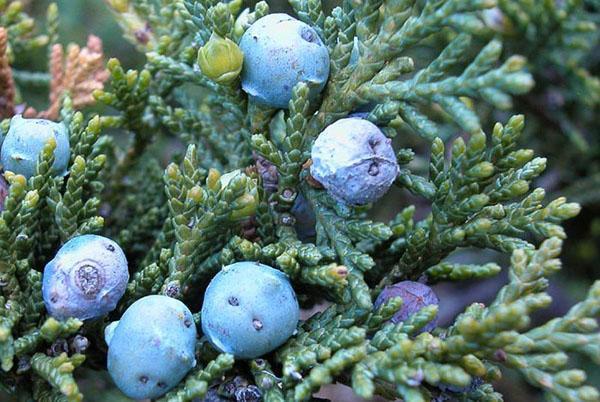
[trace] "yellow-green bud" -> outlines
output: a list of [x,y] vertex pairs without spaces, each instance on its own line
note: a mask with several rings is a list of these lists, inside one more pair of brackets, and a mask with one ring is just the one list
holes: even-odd
[[213,33],[207,43],[198,51],[198,63],[203,73],[210,79],[218,83],[226,84],[235,80],[241,72],[243,63],[243,54],[239,47],[234,42],[227,38],[225,38]]

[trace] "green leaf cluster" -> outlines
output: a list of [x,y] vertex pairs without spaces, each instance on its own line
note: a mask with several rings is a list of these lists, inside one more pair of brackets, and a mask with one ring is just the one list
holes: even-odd
[[[600,283],[593,284],[584,298],[563,316],[538,325],[531,314],[550,305],[549,277],[562,267],[558,255],[566,235],[562,222],[579,214],[580,206],[561,197],[548,197],[537,182],[546,169],[547,160],[520,146],[524,133],[525,117],[505,115],[489,130],[490,111],[517,109],[539,75],[540,65],[553,61],[569,74],[584,74],[586,90],[594,89],[594,78],[577,67],[587,49],[579,39],[593,31],[584,18],[598,3],[567,0],[563,8],[546,2],[499,0],[343,0],[331,10],[319,0],[292,0],[290,4],[298,18],[314,27],[328,47],[332,69],[326,88],[317,99],[310,98],[307,84],[297,84],[287,110],[274,110],[249,101],[238,80],[217,83],[201,73],[197,53],[214,33],[237,44],[245,29],[270,10],[265,1],[243,10],[240,1],[197,0],[108,0],[126,38],[147,56],[144,66],[126,71],[117,59],[108,61],[109,85],[93,94],[100,109],[75,113],[68,95],[63,102],[60,119],[70,128],[71,158],[65,178],[51,175],[55,143],[49,142],[39,156],[36,174],[29,179],[4,171],[10,188],[0,215],[0,380],[3,389],[26,401],[79,401],[84,397],[76,381],[77,367],[103,368],[106,351],[102,329],[137,299],[153,293],[182,299],[197,312],[206,285],[224,265],[243,260],[260,261],[287,273],[304,308],[325,300],[329,307],[298,324],[298,332],[272,354],[247,362],[216,351],[202,338],[197,339],[197,365],[178,386],[159,400],[171,402],[196,401],[238,377],[259,388],[264,401],[309,401],[322,386],[337,382],[349,385],[360,396],[414,401],[443,400],[502,401],[493,386],[505,369],[514,370],[553,401],[599,400],[598,390],[586,383],[586,371],[571,366],[569,358],[578,354],[600,364],[600,342],[597,319],[600,314]],[[329,123],[359,111],[394,139],[400,170],[387,204],[349,206],[333,199],[309,174],[311,144]],[[84,233],[101,233],[114,239],[125,249],[132,273],[125,295],[112,315],[93,322],[57,321],[47,315],[41,296],[42,269],[65,241]],[[433,283],[484,279],[498,274],[507,269],[508,281],[490,304],[472,303],[449,324],[426,333],[421,330],[438,314],[438,305],[427,306],[396,325],[388,321],[403,306],[402,298],[393,298],[374,309],[374,301],[385,286],[407,279]],[[7,27],[13,53],[55,42],[58,11],[50,6],[48,37],[34,35],[18,1],[0,1],[0,26]],[[466,248],[495,250],[510,257],[510,265],[495,260],[479,264],[452,260],[453,252]],[[314,214],[314,236],[301,236],[293,206],[302,198]],[[532,47],[527,59],[514,51],[519,40],[540,41],[546,34],[551,38],[544,46],[568,49],[567,58]],[[88,350],[56,350],[81,335],[93,343]],[[34,74],[15,71],[19,91],[35,88]],[[382,205],[394,212],[393,219],[383,223],[374,216]],[[494,12],[502,15],[502,26],[488,24]],[[7,133],[9,121],[0,123],[1,134]]]

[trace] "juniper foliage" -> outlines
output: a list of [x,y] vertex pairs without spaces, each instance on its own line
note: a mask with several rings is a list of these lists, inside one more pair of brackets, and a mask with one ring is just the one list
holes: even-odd
[[[242,260],[261,261],[288,274],[303,305],[310,306],[324,296],[330,307],[300,323],[297,333],[271,355],[250,361],[239,361],[214,349],[201,337],[196,344],[198,364],[177,387],[158,400],[173,402],[193,401],[218,388],[237,375],[258,387],[264,401],[311,400],[321,386],[335,382],[347,384],[361,397],[382,396],[391,400],[503,400],[492,386],[506,368],[515,370],[553,401],[599,400],[598,390],[586,383],[586,372],[568,365],[571,355],[583,355],[600,365],[600,337],[596,320],[600,313],[600,285],[598,281],[566,315],[534,326],[530,315],[552,303],[547,291],[550,276],[562,267],[558,258],[565,232],[560,223],[578,214],[579,206],[561,197],[548,200],[534,181],[546,170],[546,159],[518,146],[526,121],[518,114],[484,132],[491,111],[517,107],[541,75],[541,66],[553,62],[570,83],[584,92],[571,102],[598,103],[598,80],[580,65],[595,24],[589,13],[599,5],[594,1],[539,2],[504,0],[343,0],[328,13],[320,0],[294,0],[290,2],[298,18],[314,27],[330,51],[331,72],[326,89],[318,100],[309,98],[306,84],[295,86],[288,110],[274,110],[249,102],[238,81],[218,84],[202,74],[196,56],[214,33],[236,42],[253,22],[270,11],[263,0],[243,12],[241,0],[107,0],[126,38],[146,55],[146,65],[126,72],[117,59],[108,60],[109,83],[93,93],[102,111],[76,110],[68,91],[61,94],[60,120],[69,126],[72,151],[66,178],[51,175],[55,143],[49,142],[39,156],[36,174],[29,179],[4,171],[8,187],[0,217],[0,381],[3,390],[25,401],[79,401],[84,398],[75,378],[80,366],[96,369],[105,367],[104,327],[134,301],[148,294],[163,294],[183,300],[197,312],[206,284],[223,265]],[[398,214],[388,223],[369,219],[370,206],[349,207],[333,199],[309,175],[311,143],[328,124],[359,110],[394,140],[401,169],[395,184],[428,204],[430,213],[417,220],[414,207],[398,197]],[[100,232],[118,241],[127,254],[132,272],[125,296],[109,318],[85,323],[73,318],[60,323],[46,314],[41,295],[41,271],[60,245],[76,235]],[[34,88],[50,84],[51,75],[11,69],[11,62],[32,49],[56,44],[59,14],[51,4],[44,35],[16,0],[0,0],[0,114],[0,140],[7,133],[10,118]],[[427,306],[397,325],[388,321],[404,302],[396,297],[373,309],[373,301],[384,286],[406,279],[433,282],[487,278],[504,269],[510,278],[491,304],[472,303],[448,326],[425,332],[419,331],[437,315],[438,306]],[[496,250],[510,256],[510,265],[452,263],[447,257],[465,247]],[[297,197],[304,198],[315,215],[315,236],[300,236],[292,208]],[[60,347],[81,335],[92,343],[87,350]],[[523,37],[543,47],[523,47],[529,60],[514,53]],[[181,152],[161,152],[168,142],[182,143]]]

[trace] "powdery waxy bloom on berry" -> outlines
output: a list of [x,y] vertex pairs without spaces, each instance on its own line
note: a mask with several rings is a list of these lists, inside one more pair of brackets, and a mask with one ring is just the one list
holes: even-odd
[[287,108],[292,95],[292,90],[297,83],[304,82],[309,85],[312,95],[316,95],[325,87],[329,74],[329,67],[330,63],[328,50],[312,27],[286,14],[271,14],[257,20],[243,35],[240,42],[240,47],[244,54],[244,67],[242,73],[242,89],[255,101],[270,107]]
[[[424,307],[431,305],[439,305],[439,299],[432,289],[428,286],[419,282],[409,281],[404,281],[388,286],[384,288],[375,301],[374,306],[376,309],[386,301],[395,297],[400,297],[403,301],[402,307],[394,315],[390,321],[396,324],[397,323],[405,321],[407,318],[416,313]],[[437,317],[422,328],[420,332],[428,332],[434,329],[437,324]]]
[[244,58],[243,54],[237,44],[227,38],[223,38],[217,34],[213,33],[207,43],[198,51],[198,63],[203,73],[210,79],[218,83],[225,84],[232,82],[239,76],[242,69]]
[[54,152],[55,159],[52,170],[57,174],[66,175],[70,156],[69,134],[66,126],[62,123],[57,123],[43,119],[25,119],[20,115],[16,115],[11,119],[10,128],[3,142],[0,157],[5,171],[10,171],[28,178],[35,174],[38,158],[44,147],[52,138],[57,144]]
[[162,295],[152,295],[141,298],[129,307],[118,322],[112,323],[105,330],[105,340],[108,346],[107,368],[114,382],[123,393],[133,399],[157,398],[176,386],[196,364],[195,355],[195,347],[197,332],[191,311],[181,301]]
[[337,121],[326,128],[319,136],[313,145],[311,155],[312,159],[311,172],[312,176],[320,182],[332,196],[348,204],[357,205],[374,202],[383,196],[390,188],[397,176],[399,168],[395,154],[391,144],[391,140],[384,135],[377,126],[366,120],[358,118],[345,118]]
[[42,293],[45,305],[50,315],[59,320],[64,320],[70,317],[74,317],[82,320],[101,317],[114,309],[125,291],[129,277],[127,260],[125,255],[117,243],[105,237],[94,235],[81,235],[70,240],[62,246],[54,258],[46,265],[43,275]]
[[211,281],[206,291],[201,314],[203,332],[211,343],[220,350],[241,359],[251,359],[269,353],[285,342],[295,332],[299,317],[299,305],[294,291],[286,275],[282,272],[265,265],[254,262],[238,262],[225,267]]

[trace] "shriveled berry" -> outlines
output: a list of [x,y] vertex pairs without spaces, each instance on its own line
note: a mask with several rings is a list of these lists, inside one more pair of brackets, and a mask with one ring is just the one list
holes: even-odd
[[195,366],[195,345],[197,333],[195,325],[185,325],[194,321],[189,309],[181,301],[162,295],[152,295],[141,298],[129,307],[118,322],[110,324],[105,331],[105,339],[109,347],[107,365],[109,373],[117,386],[127,396],[134,399],[156,398],[166,393],[180,382],[190,369]]
[[[439,305],[439,299],[432,289],[428,286],[419,282],[409,281],[404,281],[388,286],[384,288],[375,301],[374,306],[376,309],[386,301],[392,298],[401,297],[403,301],[401,309],[394,314],[390,321],[396,323],[405,321],[408,317],[416,313],[424,307],[431,305]],[[422,332],[428,332],[434,329],[437,324],[437,317],[421,329]]]
[[230,353],[241,359],[251,359],[265,354],[275,349],[286,341],[295,331],[299,317],[299,306],[293,289],[286,275],[279,271],[268,266],[254,262],[238,262],[225,267],[211,281],[206,291],[201,313],[203,330],[209,341],[217,348],[224,352]]
[[313,177],[319,181],[332,196],[348,204],[358,205],[376,201],[386,193],[396,178],[399,171],[399,167],[391,144],[391,140],[384,135],[377,126],[367,120],[359,118],[345,118],[337,121],[326,128],[319,136],[313,146],[311,154],[312,158],[311,173]]
[[59,339],[55,340],[47,350],[46,353],[51,356],[55,357],[60,355],[64,353],[68,353],[69,350],[67,341],[63,338],[57,338]]
[[330,62],[328,50],[321,40],[317,32],[310,26],[286,14],[271,14],[257,20],[243,35],[240,42],[240,47],[244,55],[244,65],[242,73],[242,89],[256,102],[272,107],[281,108],[287,108],[292,95],[292,88],[301,81],[307,83],[313,96],[319,93],[324,87],[329,75],[329,66]]
[[235,391],[235,398],[236,402],[258,402],[262,400],[262,395],[260,390],[257,386],[253,385],[249,385],[246,387],[240,388]]
[[83,336],[78,334],[71,339],[69,345],[71,352],[79,354],[85,352],[88,348],[90,344],[88,339],[87,338]]
[[258,173],[262,179],[262,186],[266,193],[270,194],[277,191],[279,178],[278,174],[277,167],[260,155],[255,155],[256,163],[256,168]]
[[54,151],[55,160],[53,166],[53,171],[57,174],[63,175],[67,173],[67,168],[70,156],[69,134],[66,126],[62,123],[57,123],[43,119],[23,119],[21,115],[16,115],[11,119],[10,128],[3,142],[0,157],[5,171],[10,171],[28,178],[35,174],[38,158],[47,142],[53,138],[56,142],[56,147]]
[[125,291],[129,277],[127,260],[123,252],[117,243],[105,237],[94,235],[83,235],[74,238],[65,243],[44,269],[42,289],[44,302],[50,315],[62,321],[72,316],[83,320],[102,316],[113,310]]

